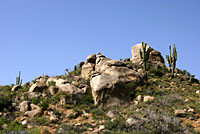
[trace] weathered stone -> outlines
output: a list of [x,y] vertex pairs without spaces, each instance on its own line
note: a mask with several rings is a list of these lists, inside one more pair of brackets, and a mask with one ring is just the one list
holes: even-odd
[[20,85],[16,85],[12,87],[11,91],[13,92],[18,91],[19,88],[20,90],[21,86]]
[[77,86],[80,84],[76,81],[72,81],[72,85]]
[[144,102],[153,101],[155,98],[156,97],[150,96],[145,96],[143,99]]
[[199,94],[200,94],[200,90],[197,90],[196,93]]
[[115,111],[116,110],[112,110],[110,111],[105,115],[110,118],[115,118],[119,117],[119,112]]
[[50,121],[57,121],[58,119],[54,113],[52,112],[54,111],[51,111],[47,113],[50,115]]
[[47,87],[45,83],[43,82],[38,82],[34,84],[30,87],[29,92],[42,92],[47,89]]
[[33,110],[42,109],[40,107],[34,104],[29,105],[31,106],[31,110]]
[[70,83],[68,80],[63,79],[60,79],[56,80],[56,86],[60,88],[60,86]]
[[89,76],[92,70],[93,71],[94,71],[95,65],[95,64],[90,63],[86,63],[82,66],[81,77],[86,79],[90,77]]
[[26,89],[27,88],[29,88],[30,84],[30,82],[27,82],[23,84],[25,85],[21,86]]
[[[164,59],[161,54],[161,53],[155,50],[149,46],[147,44],[146,51],[149,47],[150,51],[150,56],[149,61],[153,63],[159,63],[157,62],[161,63],[164,63]],[[132,56],[131,61],[134,63],[139,63],[141,62],[140,55],[140,50],[144,51],[142,49],[142,44],[137,44],[133,46],[131,50]]]
[[27,117],[33,118],[41,113],[41,109],[35,109],[37,110],[29,111],[25,112],[24,115],[29,116]]
[[49,89],[51,95],[52,95],[56,94],[59,90],[59,88],[55,86],[50,86]]
[[136,101],[140,101],[138,102],[142,101],[142,97],[143,96],[139,95],[136,97]]
[[95,64],[96,60],[96,55],[94,54],[90,54],[92,55],[87,56],[86,61],[86,63],[91,63]]
[[105,126],[104,125],[100,125],[99,128],[100,131],[105,129]]
[[47,79],[48,81],[49,76],[45,75],[47,76],[38,76],[32,81],[37,82],[41,82],[46,83]]
[[178,109],[174,111],[175,116],[180,117],[185,117],[186,115],[186,111],[188,110],[184,109]]
[[46,85],[49,86],[51,86],[49,85],[53,82],[56,82],[57,80],[57,78],[55,77],[49,77],[46,82]]
[[28,124],[28,120],[23,120],[22,123],[22,125],[27,125]]
[[81,69],[85,62],[79,62],[77,67],[79,68],[77,69]]
[[137,84],[142,83],[142,79],[139,73],[133,70],[126,67],[126,64],[120,61],[114,60],[106,60],[97,68],[95,68],[99,71],[96,71],[92,72],[90,83],[92,89],[92,93],[95,104],[95,105],[99,105],[101,107],[110,107],[116,105],[128,105],[130,102],[130,90],[127,86],[127,83],[132,82],[133,82]]
[[30,104],[32,103],[29,101],[24,101],[19,104],[20,112],[25,112],[31,109]]
[[132,119],[134,118],[130,118],[126,120],[126,125],[130,127],[131,126],[136,125],[134,124],[138,124],[138,120]]

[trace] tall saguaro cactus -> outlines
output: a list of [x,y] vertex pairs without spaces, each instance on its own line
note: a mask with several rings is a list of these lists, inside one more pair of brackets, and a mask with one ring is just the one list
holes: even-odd
[[172,62],[173,62],[172,67],[172,75],[174,78],[174,74],[176,66],[177,57],[177,53],[176,48],[174,43],[173,51]]
[[[170,71],[172,73],[172,77],[174,77],[174,74],[176,66],[177,57],[177,53],[176,48],[174,43],[173,52],[171,56],[171,44],[169,47],[169,55],[166,55],[166,60],[169,65]],[[172,70],[171,68],[172,66]]]
[[169,45],[169,55],[166,55],[166,60],[169,65],[170,72],[171,72],[172,62],[171,49],[171,45]]
[[16,77],[16,85],[20,85],[21,87],[22,83],[22,79],[20,78],[21,72],[19,72],[19,77]]
[[142,51],[140,48],[140,56],[143,66],[144,70],[147,71],[146,64],[149,59],[150,55],[150,48],[147,49],[147,44],[142,42]]
[[149,59],[150,55],[150,48],[147,48],[147,44],[142,42],[142,51],[140,48],[140,56],[143,66],[145,73],[145,78],[146,82],[148,79],[147,72],[146,74],[147,69],[146,64]]

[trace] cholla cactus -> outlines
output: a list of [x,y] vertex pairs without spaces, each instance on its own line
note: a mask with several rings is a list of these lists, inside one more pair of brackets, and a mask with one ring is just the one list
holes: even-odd
[[150,55],[150,48],[147,49],[147,44],[142,42],[142,51],[140,48],[140,56],[143,66],[143,67],[146,72],[147,68],[146,70],[146,64],[149,59]]

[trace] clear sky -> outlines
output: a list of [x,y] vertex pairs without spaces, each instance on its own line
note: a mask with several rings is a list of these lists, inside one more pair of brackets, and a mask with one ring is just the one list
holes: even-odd
[[51,76],[64,74],[66,68],[72,69],[74,65],[81,61],[84,61],[87,55],[100,52],[110,58],[117,59],[131,57],[131,47],[136,44],[142,41],[146,42],[155,49],[160,51],[164,58],[168,51],[169,44],[176,43],[178,54],[177,68],[188,70],[191,74],[195,74],[197,78],[200,78],[200,19],[200,0],[0,0],[0,85],[15,83],[16,77],[21,70],[23,82],[30,81],[37,76],[45,74]]

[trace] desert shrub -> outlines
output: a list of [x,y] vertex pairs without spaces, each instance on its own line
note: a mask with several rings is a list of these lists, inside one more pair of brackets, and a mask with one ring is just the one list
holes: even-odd
[[33,99],[31,100],[33,104],[38,104],[40,101],[41,100],[37,97],[33,97],[35,98],[31,98]]
[[137,70],[143,67],[141,66],[143,65],[135,64],[137,63],[132,63],[132,61],[130,61],[126,63],[131,66],[131,67],[136,69]]
[[41,101],[39,106],[45,110],[47,109],[49,105],[49,101],[51,101],[47,98]]
[[4,130],[14,131],[25,130],[25,127],[24,129],[23,125],[20,124],[15,120],[9,123],[6,124],[8,125],[7,128]]
[[49,123],[46,117],[36,117],[31,121],[36,125],[48,125]]
[[163,70],[159,68],[160,69],[152,68],[149,70],[149,74],[151,74],[158,77],[162,77],[164,74]]
[[22,92],[23,93],[28,91],[30,89],[24,88],[20,88],[19,90],[18,88],[18,92]]
[[51,86],[55,86],[56,84],[56,82],[54,81],[49,81],[48,84],[49,88]]
[[184,75],[191,76],[191,73],[186,70],[180,70],[180,73]]
[[10,93],[5,92],[1,92],[0,95],[0,111],[1,111],[5,108],[6,108],[11,105],[12,101],[11,102],[11,97]]
[[53,96],[51,99],[51,103],[54,104],[56,104],[60,102],[61,96],[65,96],[70,99],[69,100],[73,99],[72,98],[70,94],[66,92],[60,92],[54,95]]
[[58,110],[54,110],[53,113],[57,116],[61,116],[62,115]]
[[122,131],[126,130],[125,119],[126,118],[120,117],[113,120],[114,121],[109,120],[106,122],[105,127],[106,129],[118,131],[118,130]]
[[104,118],[105,114],[105,113],[102,109],[98,108],[93,108],[95,109],[90,110],[90,112],[92,115],[94,119],[100,119]]
[[93,104],[94,103],[93,99],[92,94],[84,94],[82,100],[80,102],[84,104]]
[[185,130],[186,129],[181,126],[181,122],[176,118],[172,116],[162,113],[157,113],[154,111],[152,111],[148,109],[146,110],[144,110],[143,113],[145,116],[145,120],[143,120],[141,126],[134,128],[136,126],[132,127],[137,130],[141,131],[141,130],[145,132],[145,131],[147,132],[154,133],[158,133],[162,134],[167,133],[171,134],[184,132]]
[[66,123],[62,123],[64,124],[61,124],[59,128],[55,131],[55,134],[61,134],[59,133],[68,134],[81,134],[86,131],[87,131],[87,129],[73,126],[73,124]]
[[11,91],[11,87],[8,85],[4,86],[0,86],[0,91],[6,92],[10,92]]

